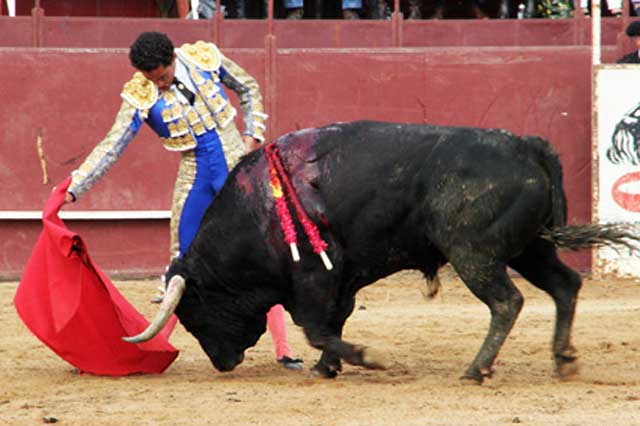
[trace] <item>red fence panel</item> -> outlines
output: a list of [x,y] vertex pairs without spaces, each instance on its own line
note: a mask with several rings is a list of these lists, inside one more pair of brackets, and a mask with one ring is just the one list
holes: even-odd
[[33,23],[31,17],[12,17],[0,16],[0,46],[20,46],[25,47],[32,46],[33,42]]
[[[511,20],[358,20],[272,20],[272,27],[280,48],[361,47],[366,48],[395,47],[460,46],[550,46],[591,45],[591,20],[583,18],[553,20],[539,19]],[[202,39],[216,41],[221,47],[246,48],[263,48],[269,25],[269,20],[236,20],[224,19],[198,20],[135,18],[108,18],[51,16],[45,15],[43,9],[36,9],[32,17],[0,18],[0,46],[85,47],[128,47],[140,31],[154,30],[166,32],[178,43]],[[604,18],[602,22],[602,43],[605,47],[618,45],[628,20],[620,18]]]
[[[271,59],[268,49],[223,49],[225,53],[258,78],[264,93],[272,93],[270,116],[271,135],[276,136],[295,129],[357,119],[364,119],[505,128],[514,132],[540,135],[549,139],[559,151],[564,165],[571,222],[590,221],[590,110],[590,47],[483,47],[348,49],[278,49]],[[0,49],[0,64],[4,77],[0,83],[4,103],[0,113],[0,210],[40,210],[52,186],[74,169],[109,128],[119,104],[119,90],[132,73],[125,49],[4,49]],[[111,171],[88,194],[68,210],[168,210],[178,154],[167,153],[146,127]],[[164,220],[81,221],[70,225],[84,235],[95,260],[107,271],[125,273],[161,273],[168,258],[168,221]],[[18,275],[35,242],[40,226],[39,221],[0,221],[1,248],[0,275]],[[50,183],[44,186],[36,144],[38,134],[42,135]],[[585,253],[570,258],[571,263],[581,269],[589,268],[589,258]],[[276,78],[265,80],[271,60]]]

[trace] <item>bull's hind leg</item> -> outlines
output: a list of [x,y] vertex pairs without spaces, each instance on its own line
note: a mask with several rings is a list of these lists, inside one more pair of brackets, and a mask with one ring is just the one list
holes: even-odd
[[549,242],[539,239],[534,242],[518,257],[510,261],[509,265],[517,271],[526,279],[536,286],[548,293],[554,300],[556,307],[556,324],[552,347],[556,371],[560,377],[567,377],[576,373],[578,368],[577,357],[577,352],[571,344],[571,333],[578,293],[581,286],[581,279],[579,275],[560,261],[557,255],[556,250]]
[[523,298],[520,292],[513,284],[506,271],[506,265],[496,264],[491,259],[481,259],[476,256],[472,257],[467,255],[463,261],[451,262],[461,278],[472,292],[489,307],[491,314],[490,326],[486,337],[474,360],[465,372],[462,378],[476,382],[481,384],[485,377],[491,377],[493,364],[505,340],[517,318],[523,303]]

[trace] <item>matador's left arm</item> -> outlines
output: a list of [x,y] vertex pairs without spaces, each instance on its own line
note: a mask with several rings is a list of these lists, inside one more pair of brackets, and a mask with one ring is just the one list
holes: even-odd
[[264,113],[264,109],[262,99],[257,81],[242,68],[237,64],[223,55],[221,55],[221,66],[219,70],[219,76],[224,85],[237,93],[240,100],[240,104],[243,114],[243,118],[245,127],[243,134],[264,142],[266,129],[265,122],[268,116]]

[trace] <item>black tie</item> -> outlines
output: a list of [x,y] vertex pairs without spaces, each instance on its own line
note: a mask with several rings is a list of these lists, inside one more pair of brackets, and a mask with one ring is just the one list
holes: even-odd
[[191,105],[193,105],[195,98],[195,94],[188,89],[184,83],[183,83],[175,77],[174,76],[173,84],[175,84],[178,89],[185,97]]

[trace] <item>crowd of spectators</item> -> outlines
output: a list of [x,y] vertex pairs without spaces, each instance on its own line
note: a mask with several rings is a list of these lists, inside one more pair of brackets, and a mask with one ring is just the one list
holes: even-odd
[[[569,18],[574,15],[576,8],[582,8],[585,14],[589,15],[591,0],[417,0],[400,0],[400,10],[405,19],[463,19],[496,18],[510,19],[523,18]],[[299,19],[307,18],[314,19],[328,18],[357,19],[390,19],[394,5],[393,0],[274,0],[274,18]],[[221,0],[222,9],[227,18],[261,18],[267,15],[267,0]],[[602,8],[601,15],[605,17],[620,15],[622,11],[622,0],[601,0]],[[200,18],[210,18],[215,10],[215,0],[200,0],[198,8]],[[640,11],[640,0],[627,0],[629,4],[630,16],[637,16]]]

